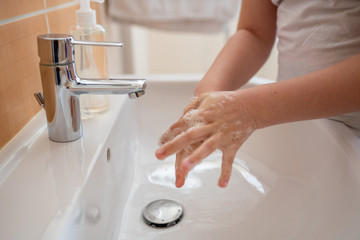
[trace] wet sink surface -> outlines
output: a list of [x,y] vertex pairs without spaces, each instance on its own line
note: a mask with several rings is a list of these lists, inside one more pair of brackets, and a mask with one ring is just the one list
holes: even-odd
[[[207,158],[190,173],[184,186],[179,189],[175,187],[174,156],[162,161],[156,160],[155,153],[159,136],[181,115],[183,107],[189,103],[195,86],[199,78],[158,78],[149,79],[145,96],[132,101],[124,97],[112,98],[110,110],[105,114],[96,118],[83,121],[84,136],[81,140],[65,144],[53,143],[48,140],[44,116],[40,116],[41,121],[35,124],[37,130],[25,137],[28,142],[22,148],[15,145],[14,152],[5,149],[6,159],[1,159],[0,166],[1,239],[77,239],[147,240],[178,239],[222,239],[277,240],[282,239],[305,240],[356,240],[360,238],[360,140],[342,124],[325,119],[280,125],[256,131],[241,148],[236,157],[229,186],[224,189],[218,187],[217,182],[220,175],[221,152],[216,152]],[[146,205],[157,199],[170,199],[181,203],[184,209],[183,219],[176,225],[166,229],[156,229],[144,224],[142,212]]]
[[[137,155],[131,188],[123,212],[123,221],[120,222],[119,239],[271,239],[357,239],[360,235],[358,228],[360,221],[359,159],[356,152],[344,143],[331,129],[341,126],[327,120],[310,121],[281,125],[258,131],[253,134],[237,154],[229,186],[223,190],[217,186],[221,163],[221,152],[215,152],[190,173],[183,188],[177,189],[174,185],[174,156],[164,161],[157,160],[154,155],[159,135],[180,116],[183,107],[190,101],[192,90],[192,83],[178,84],[175,89],[170,83],[154,83],[149,85],[148,94],[138,101],[130,103],[129,113],[123,114],[136,120]],[[151,201],[163,198],[173,199],[180,202],[184,207],[184,217],[180,223],[172,228],[159,230],[150,228],[142,222],[141,211]]]

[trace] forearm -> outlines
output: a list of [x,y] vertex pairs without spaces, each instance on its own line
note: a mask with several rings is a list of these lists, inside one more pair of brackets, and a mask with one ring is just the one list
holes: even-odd
[[195,90],[195,96],[197,96],[204,92],[217,91],[236,90],[247,82],[259,69],[267,59],[271,50],[271,46],[264,45],[262,41],[255,36],[250,32],[246,30],[238,30],[228,42],[215,60],[211,67],[197,86]]
[[205,92],[213,91],[236,90],[250,79],[260,68],[269,56],[274,43],[276,32],[276,12],[277,8],[270,1],[256,0],[243,0],[240,15],[237,32],[233,35],[215,60],[211,67],[204,77],[195,89],[195,97]]
[[322,70],[307,75],[292,79],[271,84],[262,85],[251,89],[237,91],[237,95],[240,97],[242,102],[248,106],[247,109],[254,118],[258,129],[272,125],[288,122],[319,118],[328,117],[355,111],[360,110],[360,72],[358,64],[360,60],[359,54],[344,61]]

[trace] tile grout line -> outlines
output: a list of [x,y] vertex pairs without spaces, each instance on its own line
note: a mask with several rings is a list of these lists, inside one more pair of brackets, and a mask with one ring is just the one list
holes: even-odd
[[76,1],[72,1],[74,2],[71,2],[63,4],[53,7],[36,11],[18,16],[2,20],[0,20],[0,26],[5,24],[21,20],[32,17],[37,16],[42,14],[46,14],[49,12],[61,9],[68,7],[74,6],[78,3]]
[[48,17],[48,10],[46,4],[46,0],[43,0],[44,7],[45,13],[45,19],[47,28],[47,32],[49,35],[50,31],[50,27]]

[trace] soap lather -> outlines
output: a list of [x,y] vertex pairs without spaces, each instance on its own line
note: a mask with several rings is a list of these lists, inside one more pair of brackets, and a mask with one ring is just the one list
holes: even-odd
[[107,47],[122,47],[123,43],[106,42],[76,41],[72,35],[66,34],[45,34],[37,36],[38,48],[38,52],[40,59],[40,70],[43,92],[43,96],[40,92],[35,93],[35,97],[44,108],[46,112],[49,136],[52,141],[59,142],[67,142],[79,139],[82,135],[81,118],[80,114],[79,95],[84,94],[128,94],[130,98],[136,98],[142,96],[145,92],[146,84],[146,80],[142,79],[110,79],[92,78],[86,79],[78,77],[75,66],[75,56],[74,45],[102,46]]

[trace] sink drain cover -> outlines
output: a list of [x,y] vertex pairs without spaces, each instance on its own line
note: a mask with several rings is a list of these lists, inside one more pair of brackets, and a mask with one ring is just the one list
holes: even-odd
[[165,199],[161,199],[152,202],[147,205],[143,211],[143,216],[145,223],[152,227],[159,228],[167,228],[175,225],[182,219],[183,213],[183,209],[180,203],[171,200]]

